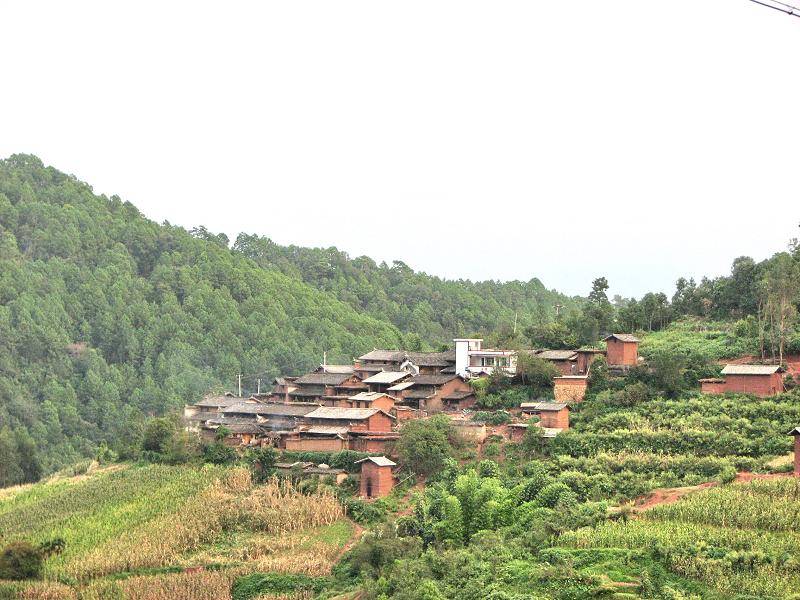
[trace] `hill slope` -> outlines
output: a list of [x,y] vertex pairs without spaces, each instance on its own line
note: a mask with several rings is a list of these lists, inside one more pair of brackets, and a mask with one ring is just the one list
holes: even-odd
[[[281,372],[297,372],[319,364],[324,350],[332,360],[346,360],[376,346],[397,347],[403,344],[402,335],[395,326],[363,314],[333,296],[280,273],[266,270],[222,244],[194,237],[181,228],[153,223],[142,216],[131,204],[94,195],[89,186],[44,165],[36,157],[18,155],[0,162],[0,458],[0,485],[35,479],[39,467],[13,459],[13,454],[28,455],[36,449],[46,472],[88,453],[102,439],[114,440],[136,415],[178,409],[215,385],[232,389],[238,373],[261,374],[265,380]],[[254,377],[245,378],[246,391],[254,389]]]

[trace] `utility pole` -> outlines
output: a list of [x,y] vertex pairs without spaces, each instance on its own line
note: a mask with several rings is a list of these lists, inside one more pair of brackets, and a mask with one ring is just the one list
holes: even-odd
[[257,381],[257,396],[260,396],[260,392],[261,378],[258,378]]
[[242,381],[241,383],[242,377],[242,373],[238,374],[238,397],[242,397]]
[[560,303],[556,303],[554,306],[556,317],[558,317],[560,313],[560,309],[564,307]]
[[514,336],[516,335],[517,327],[517,318],[518,314],[516,310],[515,312],[514,321],[513,332]]
[[327,352],[325,351],[323,351],[323,365],[322,363],[323,368],[323,372],[327,372]]

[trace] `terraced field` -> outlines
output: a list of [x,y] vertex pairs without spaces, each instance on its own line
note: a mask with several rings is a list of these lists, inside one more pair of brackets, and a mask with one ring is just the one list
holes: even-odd
[[231,590],[240,577],[261,572],[298,574],[309,578],[327,575],[355,530],[337,500],[328,494],[302,495],[286,484],[275,482],[254,486],[246,469],[198,468],[152,465],[109,468],[87,476],[58,479],[35,485],[6,490],[0,498],[0,544],[22,540],[38,543],[60,537],[67,543],[64,552],[47,560],[44,582],[21,584],[0,581],[0,598],[80,599],[109,598],[131,599],[194,598],[199,600],[231,598]]
[[585,528],[561,536],[561,545],[580,548],[607,548],[640,549],[664,560],[674,572],[699,581],[723,593],[732,595],[744,593],[761,598],[787,598],[800,589],[800,535],[797,531],[800,524],[800,481],[788,478],[761,480],[707,489],[690,494],[676,502],[655,507],[642,513],[640,518],[607,522],[594,529]]

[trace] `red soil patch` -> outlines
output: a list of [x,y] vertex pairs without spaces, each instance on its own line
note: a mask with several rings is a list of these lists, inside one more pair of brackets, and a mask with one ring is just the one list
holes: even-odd
[[[650,494],[637,498],[634,502],[634,508],[638,512],[650,509],[656,506],[674,503],[690,493],[719,486],[720,484],[716,482],[707,482],[694,486],[690,486],[674,488],[665,488],[653,490]],[[770,474],[746,472],[738,472],[734,483],[746,483],[756,480],[763,480],[781,478],[792,475],[789,473],[778,473]]]
[[676,502],[686,495],[693,492],[718,486],[718,482],[708,482],[695,486],[690,486],[674,488],[668,488],[656,489],[646,496],[641,497],[635,500],[635,508],[637,512],[647,510],[656,506],[673,503]]

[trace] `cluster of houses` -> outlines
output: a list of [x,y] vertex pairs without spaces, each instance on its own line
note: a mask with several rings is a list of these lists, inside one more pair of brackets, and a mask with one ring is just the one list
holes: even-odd
[[[517,374],[517,351],[484,348],[481,338],[455,339],[453,350],[442,352],[417,352],[375,349],[354,360],[351,365],[321,365],[314,371],[298,377],[288,376],[275,378],[271,392],[246,398],[231,395],[209,396],[197,403],[185,407],[186,426],[210,441],[223,431],[225,444],[241,446],[270,446],[282,450],[332,452],[347,450],[383,455],[362,463],[363,496],[383,495],[390,488],[393,450],[400,424],[409,419],[425,418],[432,413],[447,413],[465,436],[480,441],[486,437],[486,427],[465,417],[477,400],[471,380],[491,375],[499,370],[510,376]],[[529,426],[530,418],[536,416],[544,438],[553,437],[569,428],[570,404],[583,401],[593,361],[600,355],[605,355],[611,373],[623,374],[639,363],[637,338],[628,334],[613,334],[605,338],[606,349],[532,350],[531,354],[554,365],[561,374],[554,378],[554,402],[522,403],[521,414],[526,422],[509,424],[507,434],[513,441],[521,440]],[[780,367],[761,365],[727,365],[722,372],[723,378],[701,380],[702,390],[707,393],[744,392],[767,396],[784,390]],[[293,463],[279,467],[317,473],[320,467],[310,464]]]
[[[248,446],[267,445],[287,451],[315,451],[332,452],[346,449],[391,455],[393,443],[399,436],[398,425],[407,419],[426,418],[430,413],[448,413],[468,436],[480,438],[481,432],[470,428],[471,423],[459,417],[475,405],[477,398],[470,380],[490,375],[499,370],[510,376],[516,373],[517,351],[484,348],[482,339],[454,339],[454,349],[443,352],[417,352],[375,349],[357,358],[349,365],[322,364],[314,371],[298,377],[275,378],[271,393],[245,398],[230,395],[210,396],[184,410],[189,428],[212,440],[222,430],[227,444]],[[536,403],[542,426],[549,437],[568,428],[568,403],[582,401],[592,361],[600,354],[607,354],[616,369],[630,368],[638,362],[637,338],[621,334],[606,337],[607,351],[590,349],[530,351],[534,355],[555,365],[561,374],[554,382],[555,403]],[[560,407],[558,424],[548,425],[552,409],[548,404]]]

